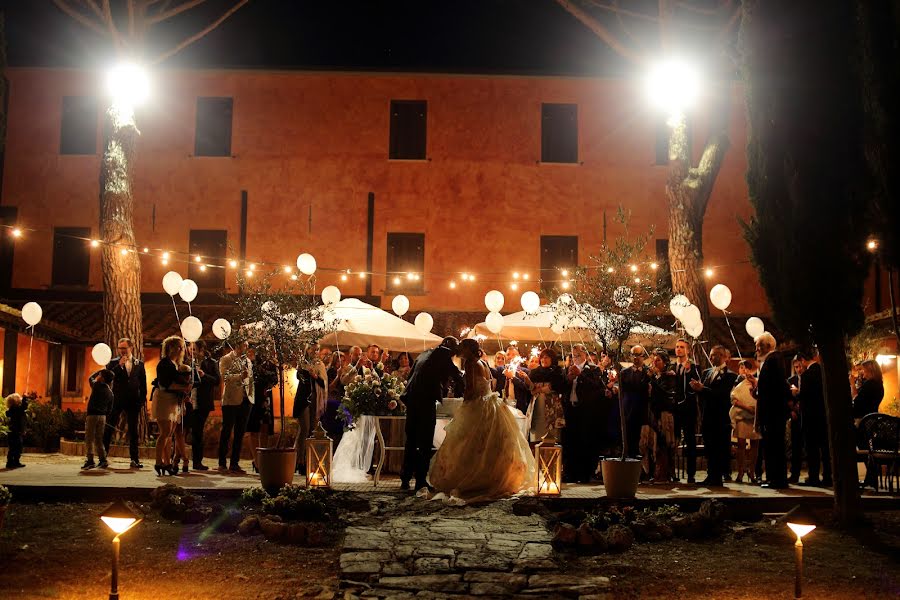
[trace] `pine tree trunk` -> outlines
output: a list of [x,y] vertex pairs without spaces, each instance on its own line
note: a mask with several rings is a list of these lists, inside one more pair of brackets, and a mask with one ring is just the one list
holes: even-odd
[[823,332],[817,341],[822,364],[824,391],[834,486],[835,514],[841,525],[846,527],[855,523],[861,514],[856,452],[856,438],[852,420],[850,392],[847,377],[849,370],[845,350],[845,345],[842,333],[834,328],[824,327],[816,330]]

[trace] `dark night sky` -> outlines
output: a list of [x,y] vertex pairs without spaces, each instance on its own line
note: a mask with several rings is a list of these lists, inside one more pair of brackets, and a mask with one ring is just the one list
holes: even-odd
[[[596,37],[552,0],[344,0],[251,0],[218,29],[168,62],[172,65],[210,67],[339,69],[579,75],[617,74],[624,71],[627,64]],[[93,67],[110,63],[103,40],[62,14],[49,0],[0,0],[0,7],[5,12],[9,65]],[[155,28],[157,43],[180,38],[210,22],[229,5],[229,0],[211,0],[204,6]]]

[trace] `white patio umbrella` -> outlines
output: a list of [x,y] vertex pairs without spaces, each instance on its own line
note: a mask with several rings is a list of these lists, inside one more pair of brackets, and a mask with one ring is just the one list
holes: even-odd
[[443,339],[431,333],[423,334],[412,324],[382,309],[353,298],[348,298],[340,301],[328,309],[328,317],[334,317],[340,321],[336,331],[325,336],[319,342],[324,345],[346,347],[356,345],[363,347],[373,343],[392,350],[408,350],[414,352],[421,352],[425,349],[437,346]]

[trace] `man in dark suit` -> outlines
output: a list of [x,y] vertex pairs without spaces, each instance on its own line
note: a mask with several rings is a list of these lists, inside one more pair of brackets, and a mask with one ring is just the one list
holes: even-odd
[[464,389],[464,383],[461,373],[452,360],[457,353],[459,341],[453,336],[444,339],[438,347],[424,352],[418,356],[411,370],[402,400],[406,407],[406,443],[404,461],[401,477],[401,489],[410,490],[410,478],[415,477],[415,490],[427,487],[427,475],[432,452],[434,433],[436,422],[436,402],[443,398],[448,382],[452,382],[455,393],[461,396]]
[[514,399],[516,408],[524,414],[527,413],[530,404],[532,400],[532,395],[523,375],[527,375],[529,371],[519,353],[517,346],[511,345],[507,347],[506,356],[506,367],[504,373],[504,388],[498,388],[498,392],[501,392],[501,396],[508,400]]
[[707,477],[700,485],[713,486],[722,486],[724,477],[730,470],[730,459],[731,455],[730,440],[731,426],[729,412],[731,405],[730,394],[737,380],[737,375],[727,369],[728,350],[718,344],[711,349],[710,354],[711,368],[705,370],[702,375],[702,381],[692,381],[688,384],[697,393],[702,404],[702,433],[707,461]]
[[806,366],[802,356],[798,353],[792,360],[793,375],[788,380],[789,388],[792,395],[788,403],[790,418],[791,459],[789,483],[798,483],[802,466],[804,444],[803,435],[804,423],[803,407],[800,397],[801,381],[804,375]]
[[138,446],[138,425],[140,412],[144,409],[147,399],[147,380],[144,363],[133,355],[133,342],[127,338],[123,338],[118,341],[117,348],[119,359],[110,362],[106,368],[112,371],[114,375],[113,386],[114,402],[112,411],[108,418],[103,440],[104,446],[108,455],[113,432],[119,425],[120,418],[123,412],[126,416],[131,464],[131,468],[141,468]]
[[583,344],[575,344],[572,349],[573,360],[566,373],[568,388],[563,395],[563,406],[566,417],[566,425],[563,435],[564,480],[587,484],[595,474],[601,448],[605,440],[603,430],[606,426],[606,415],[602,415],[603,408],[608,408],[605,396],[605,383],[601,369],[588,361],[587,352]]
[[818,360],[818,351],[814,348],[803,358],[805,369],[801,377],[799,397],[802,410],[808,469],[808,477],[805,481],[805,485],[830,487],[833,485],[823,385],[822,370]]
[[196,396],[194,410],[190,413],[191,423],[191,437],[193,470],[206,471],[210,468],[202,464],[204,448],[204,427],[209,414],[214,410],[214,394],[220,382],[218,361],[209,356],[206,343],[202,339],[189,345],[189,358],[194,366],[194,389]]
[[755,338],[756,350],[760,366],[758,379],[751,380],[757,400],[757,422],[763,438],[765,453],[765,469],[768,482],[762,486],[774,489],[783,489],[788,487],[784,439],[790,394],[781,355],[775,351],[777,341],[768,331]]
[[698,367],[692,363],[690,356],[690,344],[684,339],[678,339],[675,346],[676,360],[674,368],[676,376],[676,385],[675,389],[676,409],[674,416],[676,441],[682,438],[685,449],[684,453],[687,473],[687,481],[690,485],[695,483],[697,447],[696,437],[699,408],[697,393],[690,384],[691,381],[700,381],[701,377]]

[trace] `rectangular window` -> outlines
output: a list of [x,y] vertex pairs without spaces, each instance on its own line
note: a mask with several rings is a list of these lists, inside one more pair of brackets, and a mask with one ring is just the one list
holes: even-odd
[[426,142],[427,102],[422,100],[392,100],[390,106],[390,124],[389,159],[425,160],[426,156]]
[[64,370],[63,377],[63,397],[80,396],[82,392],[82,388],[85,352],[83,347],[71,345],[67,345],[64,350],[63,359]]
[[567,236],[547,235],[541,237],[541,270],[542,290],[549,291],[555,288],[560,289],[563,277],[560,271],[565,270],[573,271],[578,263],[578,236]]
[[97,154],[98,104],[96,98],[87,96],[67,96],[63,98],[60,143],[60,154],[67,155],[92,155]]
[[386,289],[389,293],[420,294],[424,293],[424,275],[425,259],[424,255],[425,233],[387,233],[387,282]]
[[91,229],[86,227],[56,227],[54,231],[51,285],[56,286],[87,286],[89,282],[90,260],[90,248],[88,239],[91,234]]
[[658,267],[656,272],[657,290],[661,293],[671,294],[671,274],[668,257],[668,239],[656,239],[656,260]]
[[578,163],[578,129],[577,104],[542,104],[541,139],[541,162],[552,163]]
[[195,142],[195,156],[230,157],[231,153],[233,106],[233,98],[227,97],[198,97],[197,104]]
[[[190,249],[191,261],[189,267],[189,277],[195,281],[200,288],[222,290],[225,286],[225,268],[227,248],[227,230],[190,230]],[[200,261],[195,260],[199,257]]]

